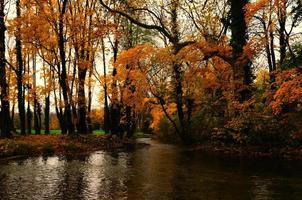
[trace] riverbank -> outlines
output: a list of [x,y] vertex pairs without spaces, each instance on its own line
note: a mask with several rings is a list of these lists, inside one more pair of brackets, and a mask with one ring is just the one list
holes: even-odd
[[[109,150],[120,149],[131,146],[137,143],[133,140],[121,139],[107,135],[80,135],[77,137],[71,137],[63,135],[30,135],[28,136],[16,136],[10,139],[0,139],[0,158],[26,157],[44,155],[42,156],[61,155],[83,155],[102,150]],[[196,145],[186,146],[185,149],[192,151],[207,153],[211,155],[220,156],[240,157],[245,158],[260,158],[275,159],[298,160],[302,160],[302,147],[287,147],[277,148],[250,146],[232,146],[212,144],[194,144]],[[143,146],[144,142],[137,142],[138,146]]]
[[191,147],[189,147],[189,151],[199,151],[213,155],[220,156],[240,157],[243,158],[261,158],[274,159],[293,160],[297,160],[302,161],[302,147],[271,147],[249,146],[229,146],[219,145],[208,144],[204,145],[194,145]]
[[0,158],[3,158],[17,156],[28,156],[49,155],[88,154],[95,151],[102,150],[108,150],[121,148],[128,144],[135,143],[131,140],[122,140],[112,136],[108,135],[104,136],[92,135],[81,135],[77,137],[72,137],[61,135],[31,135],[27,136],[16,136],[10,139],[0,139]]

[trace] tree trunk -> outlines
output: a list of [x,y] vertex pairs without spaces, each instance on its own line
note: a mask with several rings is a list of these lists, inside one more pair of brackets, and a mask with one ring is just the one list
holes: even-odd
[[89,89],[88,96],[88,105],[87,112],[88,110],[87,117],[87,123],[88,133],[92,134],[93,133],[93,129],[91,117],[92,105],[92,100],[93,96],[92,92],[92,88],[91,84],[93,72],[93,68],[92,67],[89,71],[89,84],[88,91]]
[[[111,99],[112,99],[110,108],[111,118],[111,124],[110,131],[111,129],[111,134],[115,135],[119,135],[120,131],[120,106],[118,101],[118,97],[117,84],[115,80],[114,81],[116,74],[117,76],[117,68],[114,66],[112,74],[113,78],[113,82],[111,87],[112,89],[112,95]],[[117,59],[118,51],[118,41],[119,40],[115,39],[113,50],[114,62],[115,63]]]
[[61,107],[61,105],[59,109],[58,104],[58,99],[56,91],[55,82],[55,78],[53,73],[52,75],[53,83],[54,87],[53,90],[55,105],[56,116],[57,116],[60,126],[62,134],[66,134],[67,132],[67,127],[64,122],[65,122],[64,117],[64,115]]
[[41,134],[40,119],[40,105],[37,98],[37,94],[36,79],[36,56],[33,52],[33,86],[34,94],[33,92],[34,100],[34,123],[35,133],[36,135],[40,135]]
[[30,134],[32,133],[32,128],[31,130],[32,126],[32,112],[30,108],[30,104],[28,100],[27,111],[27,134],[31,135]]
[[[182,83],[183,79],[183,73],[181,67],[181,65],[175,62],[173,62],[173,76],[174,92],[177,108],[177,113],[180,127],[179,132],[179,136],[185,144],[189,144],[192,142],[188,132],[187,133],[188,123],[185,118],[184,106],[183,97],[183,87]],[[176,1],[172,1],[171,14],[172,28],[171,28],[173,36],[173,55],[176,56],[181,49],[179,45],[180,41],[179,36],[178,15],[177,9],[178,11],[179,7],[179,0],[174,0]]]
[[182,77],[182,73],[179,65],[175,63],[173,64],[174,80],[174,93],[177,107],[177,111],[180,128],[180,130],[179,135],[183,142],[187,144],[191,143],[191,141],[190,137],[187,132],[187,123],[185,119],[185,116],[183,108],[183,96]]
[[[50,72],[48,79],[46,76],[46,70],[47,69],[43,68],[44,82],[44,86],[47,91],[47,93],[45,97],[44,117],[44,134],[48,135],[49,133],[50,135],[50,90],[47,89],[49,83],[50,85],[51,83],[51,66],[49,66],[50,68],[49,74]],[[44,61],[43,64],[44,66]]]
[[275,47],[274,42],[274,35],[272,31],[270,34],[270,47],[271,51],[272,65],[272,71],[275,71],[276,69],[276,61],[275,50],[274,45]]
[[41,125],[40,127],[41,121],[41,112],[40,103],[39,105],[38,101],[36,97],[34,100],[34,123],[35,133],[36,135],[40,135],[41,133]]
[[245,7],[249,0],[240,0],[242,1],[235,0],[231,0],[231,31],[232,33],[231,44],[233,48],[233,69],[234,79],[235,91],[238,96],[238,101],[243,101],[249,99],[250,95],[249,87],[252,82],[252,72],[250,62],[246,55],[244,55],[244,48],[247,42],[247,26],[245,20]]
[[284,1],[280,1],[278,7],[278,12],[279,30],[279,36],[280,54],[280,59],[279,63],[280,65],[284,64],[284,63],[286,56],[286,49],[287,45],[286,36],[286,22],[287,18],[286,13],[286,8],[287,0],[282,0]]
[[105,48],[104,41],[102,38],[102,49],[103,61],[104,79],[104,130],[106,134],[108,134],[110,129],[110,111],[108,101],[108,96],[107,79],[107,74],[106,63],[106,59]]
[[10,123],[10,110],[8,96],[8,86],[6,78],[6,66],[5,53],[6,49],[5,48],[5,34],[6,28],[4,18],[5,20],[5,16],[4,9],[5,5],[4,0],[0,0],[0,86],[1,92],[0,96],[1,104],[1,112],[0,119],[1,117],[0,126],[0,136],[3,137],[9,137],[11,136]]
[[15,118],[15,102],[12,106],[11,117],[11,129],[15,134],[15,120],[14,122]]
[[73,48],[75,49],[76,59],[74,59],[73,69],[72,78],[73,76],[71,83],[71,90],[69,98],[71,99],[72,119],[72,120],[74,124],[72,125],[77,125],[78,123],[78,118],[76,105],[72,98],[74,93],[74,90],[75,86],[74,88],[76,78],[77,68],[77,60],[78,56],[77,55],[78,49],[77,47]]
[[129,106],[127,106],[126,109],[126,126],[127,138],[132,138],[135,132],[136,128],[136,122],[135,117],[136,119],[135,112],[134,113],[133,108]]
[[87,132],[87,125],[86,121],[87,109],[86,105],[85,88],[85,81],[86,77],[87,69],[81,69],[84,67],[80,66],[79,65],[78,74],[79,79],[78,88],[78,114],[79,118],[78,125],[78,132],[82,134],[86,134]]
[[273,65],[272,63],[270,46],[269,33],[270,30],[269,29],[270,23],[268,23],[268,27],[266,24],[264,20],[260,23],[262,23],[263,30],[265,34],[265,48],[266,56],[268,64],[270,74],[273,70]]
[[35,134],[38,135],[42,134],[41,133],[41,123],[42,125],[41,120],[41,106],[37,99],[35,99],[34,104],[35,104],[34,119]]
[[[22,51],[22,47],[20,35],[20,28],[18,25],[17,29],[16,38],[16,57],[17,65],[16,74],[18,95],[18,105],[19,115],[20,125],[21,135],[25,135],[26,133],[26,127],[25,122],[26,124],[25,113],[25,103],[23,93],[23,64]],[[17,17],[20,17],[21,13],[20,6],[20,0],[16,0],[16,9]]]
[[50,134],[50,97],[49,95],[45,98],[45,102],[44,117],[44,121],[45,133],[46,135]]
[[71,107],[70,100],[68,96],[69,89],[67,76],[66,65],[65,45],[64,32],[64,14],[65,14],[68,1],[64,0],[63,2],[62,9],[60,12],[59,21],[59,31],[58,35],[59,45],[59,51],[61,62],[62,70],[61,68],[61,73],[59,76],[59,82],[62,89],[64,104],[64,125],[66,125],[67,133],[71,135],[74,134],[74,127],[71,115]]

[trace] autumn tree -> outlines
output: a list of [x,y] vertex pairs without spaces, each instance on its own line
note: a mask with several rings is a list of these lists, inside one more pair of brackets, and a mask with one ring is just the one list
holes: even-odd
[[248,91],[248,88],[252,82],[252,75],[251,64],[244,52],[244,47],[246,46],[248,37],[247,30],[247,25],[245,19],[245,7],[249,1],[247,0],[238,1],[234,0],[230,0],[231,7],[230,11],[231,19],[231,31],[232,33],[231,44],[233,48],[233,58],[234,62],[233,67],[234,74],[235,90],[239,93],[239,97],[240,101],[248,99],[250,95]]
[[43,94],[45,95],[45,99],[44,116],[44,124],[45,134],[50,134],[50,99],[51,91],[53,86],[52,81],[52,76],[51,67],[50,67],[46,65],[45,66],[45,62],[43,62],[43,67],[42,69],[43,73],[44,89]]
[[0,136],[3,137],[8,137],[11,135],[10,116],[10,108],[8,94],[8,87],[6,73],[6,60],[5,55],[6,51],[5,36],[6,29],[5,20],[5,15],[4,11],[5,7],[5,3],[4,0],[1,0],[0,3],[0,86],[1,92],[0,90],[1,110],[0,129],[1,131]]
[[63,96],[64,102],[64,123],[67,129],[68,130],[66,130],[68,134],[73,134],[74,132],[74,126],[72,118],[71,107],[71,100],[68,94],[70,90],[68,83],[67,75],[66,56],[65,41],[66,41],[64,29],[64,20],[67,8],[68,0],[65,0],[61,2],[58,2],[58,8],[59,14],[57,35],[58,39],[58,43],[60,59],[60,68],[61,73],[59,77],[59,82],[62,89]]
[[293,1],[282,0],[278,1],[266,0],[261,1],[252,2],[247,5],[246,8],[247,11],[246,18],[251,33],[249,34],[255,39],[256,39],[259,45],[263,45],[265,52],[268,64],[268,68],[270,72],[276,71],[279,68],[283,68],[286,64],[286,60],[292,60],[294,63],[297,57],[294,49],[295,45],[299,39],[298,35],[300,34],[299,27],[299,2]]
[[79,81],[78,86],[78,96],[77,100],[78,106],[78,121],[77,128],[80,133],[87,133],[87,121],[89,104],[89,94],[87,97],[85,90],[86,84],[86,80],[90,81],[91,77],[96,53],[95,54],[99,42],[99,38],[95,37],[95,32],[93,29],[97,27],[96,14],[94,11],[96,6],[96,1],[88,1],[84,2],[80,1],[77,1],[73,4],[71,4],[71,15],[72,21],[69,25],[71,32],[75,33],[73,36],[73,42],[75,53],[75,58],[77,63],[78,69],[77,68]]
[[110,130],[111,119],[110,118],[110,111],[108,99],[108,90],[107,73],[106,57],[104,39],[102,39],[101,43],[102,53],[103,61],[103,65],[104,87],[104,130],[106,134],[108,134]]
[[[17,78],[18,98],[18,105],[19,113],[20,127],[21,135],[25,135],[25,120],[25,104],[23,90],[23,75],[24,71],[22,53],[22,48],[20,28],[19,22],[17,27],[16,34],[16,58],[17,62],[16,71]],[[16,11],[17,17],[18,19],[21,15],[20,0],[16,0]]]
[[[127,6],[127,10],[122,11],[113,9],[107,5],[101,0],[100,3],[107,9],[111,12],[118,14],[126,18],[131,22],[143,28],[157,31],[161,34],[168,39],[172,46],[172,51],[175,56],[182,48],[191,43],[190,41],[182,42],[180,38],[179,22],[178,10],[180,9],[180,2],[176,0],[171,1],[169,7],[169,23],[168,21],[169,27],[163,24],[162,17],[155,14],[154,18],[159,25],[155,24],[149,24],[141,21],[133,16],[130,12],[141,11],[145,11],[150,14],[154,16],[154,13],[146,7],[148,5],[142,3],[143,7],[136,9],[130,2]],[[176,61],[173,65],[174,75],[174,83],[175,99],[177,106],[179,122],[180,122],[180,130],[179,135],[184,141],[189,143],[189,138],[186,133],[186,127],[185,114],[183,108],[183,103],[182,79],[182,75],[181,66]]]

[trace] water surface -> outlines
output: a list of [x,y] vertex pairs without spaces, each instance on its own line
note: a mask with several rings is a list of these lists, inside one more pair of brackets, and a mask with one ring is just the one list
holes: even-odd
[[257,199],[261,200],[272,199],[302,199],[302,164],[297,162],[291,162],[268,160],[255,160],[228,158],[206,155],[200,152],[191,152],[172,145],[160,144],[152,142],[150,146],[124,152],[96,152],[90,155],[76,158],[52,157],[45,158],[41,157],[24,159],[15,161],[0,161],[0,200],[27,200],[44,200],[58,199],[67,200],[128,199],[133,200],[150,199],[154,200],[167,199],[205,199],[212,200],[221,199],[225,200],[246,199]]

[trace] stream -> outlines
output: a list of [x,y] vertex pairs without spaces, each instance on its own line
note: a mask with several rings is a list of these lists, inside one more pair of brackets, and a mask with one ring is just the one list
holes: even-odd
[[124,199],[135,200],[148,199],[152,200],[169,199],[186,199],[190,200],[201,199],[215,200],[255,199],[259,200],[274,199],[280,199],[285,200],[302,198],[302,163],[286,161],[263,159],[243,159],[210,155],[196,151],[189,151],[173,145],[163,144],[146,139],[139,139],[139,142],[148,144],[141,147],[126,151],[106,152],[102,151],[74,158],[53,156],[48,158],[36,157],[23,159],[0,161],[0,200],[73,200]]

